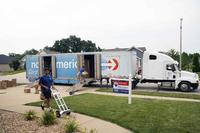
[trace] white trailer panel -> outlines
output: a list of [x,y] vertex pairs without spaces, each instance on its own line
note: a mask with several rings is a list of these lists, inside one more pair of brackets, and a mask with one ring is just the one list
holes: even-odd
[[108,52],[102,52],[101,55],[101,61],[102,77],[128,77],[130,73],[131,74],[134,76],[136,71],[136,61],[137,57],[136,56],[136,52],[134,51],[110,51]]

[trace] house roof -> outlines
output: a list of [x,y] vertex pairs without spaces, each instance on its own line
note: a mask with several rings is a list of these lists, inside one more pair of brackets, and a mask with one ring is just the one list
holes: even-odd
[[53,51],[46,49],[42,49],[44,50],[40,50],[37,54],[37,55],[50,54],[58,54],[60,52]]
[[105,49],[101,51],[130,51],[134,49],[135,49],[142,52],[146,51],[146,48],[144,47],[137,47],[133,46],[129,48],[119,48],[109,49]]
[[0,55],[0,64],[8,64],[16,58],[8,56],[1,54]]

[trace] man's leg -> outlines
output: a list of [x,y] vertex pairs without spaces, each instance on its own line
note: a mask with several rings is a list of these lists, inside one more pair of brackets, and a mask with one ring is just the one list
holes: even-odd
[[41,93],[40,98],[43,102],[42,102],[41,106],[42,110],[44,110],[45,104],[45,99],[44,94]]
[[45,100],[46,102],[46,107],[49,108],[50,108],[50,98],[49,98]]

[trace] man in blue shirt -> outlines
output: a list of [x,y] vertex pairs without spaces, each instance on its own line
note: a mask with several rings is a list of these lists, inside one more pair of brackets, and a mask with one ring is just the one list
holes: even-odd
[[41,86],[41,92],[40,99],[43,100],[44,100],[41,106],[42,110],[44,110],[45,105],[48,109],[50,107],[51,93],[51,86],[53,89],[57,89],[53,86],[53,80],[51,76],[49,74],[49,69],[47,68],[45,68],[45,75],[41,77],[39,81],[39,85]]

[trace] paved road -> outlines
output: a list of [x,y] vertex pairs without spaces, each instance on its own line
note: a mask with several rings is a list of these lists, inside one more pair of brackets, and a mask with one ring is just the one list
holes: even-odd
[[[132,98],[136,98],[149,99],[161,100],[176,101],[192,102],[199,102],[200,104],[200,100],[196,99],[182,98],[167,97],[157,96],[150,96],[144,95],[132,94]],[[128,96],[127,94],[117,93],[112,93],[102,92],[98,92],[94,91],[96,92],[88,92],[94,94],[106,95],[115,96],[128,97]]]
[[21,72],[23,73],[20,73],[12,75],[0,75],[0,80],[6,80],[17,79],[17,83],[29,83],[29,82],[26,78],[26,72]]
[[[154,92],[158,91],[158,86],[157,84],[153,83],[142,83],[144,84],[138,83],[136,89],[136,90],[147,91],[154,91]],[[200,85],[199,88],[193,92],[182,92],[178,90],[172,89],[163,88],[159,89],[160,92],[166,92],[181,93],[195,93],[195,94],[199,93],[200,95]]]

